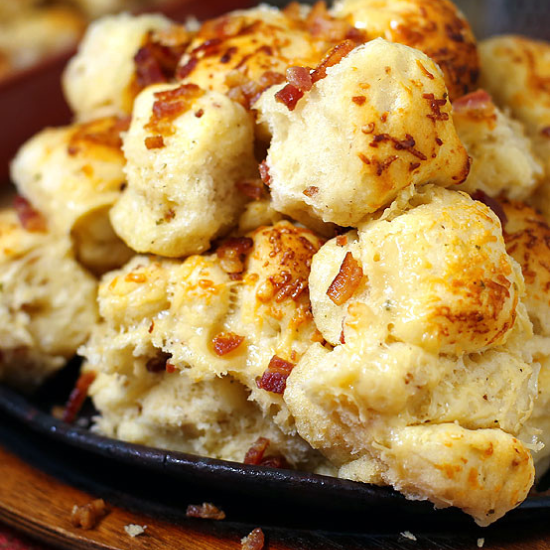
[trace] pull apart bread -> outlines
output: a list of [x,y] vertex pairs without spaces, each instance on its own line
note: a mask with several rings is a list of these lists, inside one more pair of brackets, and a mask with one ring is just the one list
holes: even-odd
[[83,382],[98,412],[93,430],[126,441],[272,467],[292,467],[395,488],[409,498],[463,509],[480,525],[488,525],[525,500],[533,482],[550,464],[550,298],[549,289],[550,195],[548,71],[550,45],[516,37],[493,38],[482,45],[480,59],[468,22],[448,0],[342,0],[330,9],[321,1],[311,8],[293,3],[283,10],[263,6],[235,12],[197,25],[179,26],[160,16],[110,16],[93,23],[62,79],[76,121],[64,128],[44,130],[22,147],[11,168],[21,198],[0,216],[0,378],[30,389],[65,364],[77,349],[83,360]]

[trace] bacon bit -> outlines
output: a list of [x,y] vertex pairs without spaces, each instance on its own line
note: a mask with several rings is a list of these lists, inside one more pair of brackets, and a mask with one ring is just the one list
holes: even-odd
[[434,121],[445,121],[449,120],[449,113],[442,113],[440,109],[448,102],[446,98],[439,99],[435,99],[434,93],[424,93],[423,98],[429,101],[432,114],[429,114],[426,116]]
[[421,70],[428,78],[432,80],[435,78],[433,74],[429,72],[426,68],[421,62],[420,60],[416,60],[416,62],[418,66]]
[[326,73],[327,69],[337,64],[353,50],[358,45],[350,40],[345,40],[333,48],[332,48],[311,75],[313,84],[326,77]]
[[198,36],[202,38],[210,40],[214,39],[223,40],[248,32],[251,32],[250,26],[243,16],[227,14],[212,20],[206,21],[202,26],[199,32]]
[[281,456],[270,456],[264,458],[261,462],[260,466],[275,468],[279,469],[284,468],[288,468],[289,466],[285,458]]
[[220,261],[221,266],[226,273],[233,274],[242,273],[244,269],[244,261],[246,256],[250,251],[254,244],[253,239],[246,237],[240,237],[236,238],[228,238],[217,248],[216,253]]
[[156,100],[153,105],[153,111],[149,121],[144,128],[162,135],[171,135],[173,132],[172,121],[189,109],[194,101],[204,95],[204,91],[194,84],[185,84],[174,89],[154,93]]
[[265,194],[265,187],[261,179],[257,180],[253,180],[240,182],[236,184],[236,189],[244,195],[252,199],[257,201],[262,199]]
[[204,114],[204,108],[203,110],[202,108],[195,112],[195,117],[197,118],[201,118]]
[[443,141],[440,138],[436,137],[435,140],[437,145],[441,146],[443,145]]
[[328,289],[326,294],[334,304],[339,306],[345,303],[354,293],[357,289],[363,276],[362,269],[354,258],[351,252],[348,252],[345,257],[338,273]]
[[364,105],[366,101],[366,97],[364,96],[354,96],[353,98],[352,96],[352,101],[359,106],[360,106]]
[[140,283],[144,283],[148,280],[147,279],[144,273],[140,273],[130,272],[125,277],[126,282]]
[[270,444],[270,440],[264,437],[259,437],[253,444],[246,453],[243,463],[253,465],[259,465],[264,457],[265,452]]
[[461,97],[453,103],[453,108],[456,114],[467,116],[475,120],[482,120],[497,121],[496,109],[491,97],[485,90],[478,90],[477,91]]
[[154,320],[152,320],[151,324],[148,330],[148,332],[150,335],[153,331],[155,326]]
[[157,135],[155,136],[150,136],[146,138],[145,139],[145,145],[148,150],[162,148],[165,146],[164,140],[162,136],[161,135]]
[[87,372],[80,375],[73,389],[70,394],[69,398],[65,405],[65,408],[63,413],[62,420],[70,424],[74,421],[84,402],[88,394],[89,388],[97,376],[94,372]]
[[175,372],[176,370],[176,366],[169,362],[167,362],[166,365],[166,372],[170,374]]
[[259,165],[259,170],[261,179],[265,185],[269,187],[271,183],[271,178],[269,170],[269,167],[265,159]]
[[189,505],[186,510],[186,517],[192,518],[196,518],[218,520],[222,520],[226,518],[225,512],[213,504],[206,502],[200,505]]
[[239,347],[242,343],[244,341],[244,337],[231,332],[222,332],[215,336],[212,341],[214,352],[219,356],[223,356],[233,351]]
[[145,45],[139,49],[134,57],[134,61],[136,68],[136,82],[139,88],[142,89],[150,85],[157,83],[163,83],[168,81],[162,70],[162,68],[159,62],[154,55],[151,45]]
[[386,122],[389,115],[389,113],[388,112],[384,112],[381,116],[381,118],[380,116],[381,121],[385,123]]
[[295,365],[275,355],[272,358],[267,368],[260,379],[256,379],[257,387],[269,392],[279,394],[283,394],[286,388],[286,383],[287,379]]
[[222,38],[216,37],[204,41],[204,42],[195,48],[191,51],[191,55],[195,57],[199,54],[203,57],[210,57],[219,53],[221,45],[223,41]]
[[288,84],[274,95],[277,102],[284,104],[291,112],[295,109],[298,102],[304,95],[305,93],[292,84]]
[[415,170],[419,167],[420,167],[420,163],[410,163],[409,168],[409,172],[413,172]]
[[265,543],[265,537],[263,532],[261,528],[255,528],[252,532],[241,540],[241,550],[263,550]]
[[185,65],[178,67],[176,72],[176,76],[179,80],[183,80],[189,76],[194,70],[198,64],[198,58],[192,57]]
[[341,247],[346,246],[348,241],[348,239],[346,235],[338,235],[336,238],[336,244]]
[[285,80],[285,76],[279,72],[268,70],[261,75],[259,79],[259,83],[263,91],[268,88],[274,85],[283,83]]
[[313,83],[309,68],[294,66],[287,69],[286,74],[286,79],[289,83],[302,92],[306,92],[311,90]]
[[47,227],[46,220],[40,212],[33,208],[28,200],[21,196],[17,195],[14,199],[13,204],[15,210],[22,227],[27,231],[32,232],[47,232]]
[[477,190],[470,196],[475,200],[479,201],[483,203],[491,209],[496,215],[499,219],[503,228],[505,227],[508,221],[507,217],[503,208],[499,201],[489,196],[481,190]]
[[319,188],[315,186],[308,186],[303,192],[304,195],[311,198],[318,194],[319,190]]
[[550,126],[546,127],[541,130],[541,134],[546,137],[549,138],[550,138]]
[[108,514],[109,511],[103,499],[96,499],[82,506],[74,505],[71,514],[71,522],[74,527],[81,528],[85,530],[89,530],[95,528],[99,521]]
[[146,364],[146,370],[151,373],[157,373],[166,371],[167,364],[170,358],[171,358],[171,354],[166,353],[161,351],[159,351],[158,355],[148,360]]
[[166,222],[170,222],[171,220],[175,218],[176,214],[173,208],[169,208],[165,213],[163,217],[163,218]]

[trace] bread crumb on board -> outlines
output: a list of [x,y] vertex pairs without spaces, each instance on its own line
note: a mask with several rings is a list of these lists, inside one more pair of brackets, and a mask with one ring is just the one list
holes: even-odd
[[226,518],[225,512],[213,504],[206,502],[200,505],[188,505],[186,512],[186,517],[208,519],[218,520],[222,520]]
[[477,546],[478,548],[482,548],[483,547],[485,543],[485,539],[483,538],[478,538],[477,541]]
[[409,531],[405,531],[400,533],[400,536],[409,540],[413,541],[417,541],[417,537],[412,533]]
[[134,538],[145,533],[146,528],[147,530],[147,525],[143,525],[143,526],[135,524],[129,524],[124,526],[125,531],[130,537]]
[[95,528],[101,519],[107,515],[109,511],[107,506],[103,499],[96,499],[82,506],[74,505],[71,512],[71,522],[74,527],[81,528],[85,530],[89,530]]
[[261,528],[254,528],[248,535],[241,539],[241,546],[242,550],[261,550],[264,548],[265,540],[265,536]]

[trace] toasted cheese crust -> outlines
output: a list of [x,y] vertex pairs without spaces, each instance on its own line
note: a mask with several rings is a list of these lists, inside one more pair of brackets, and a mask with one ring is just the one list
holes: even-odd
[[437,66],[423,54],[405,46],[378,39],[355,49],[337,64],[327,70],[327,76],[313,85],[292,111],[276,98],[277,87],[267,91],[257,103],[261,120],[268,123],[273,136],[267,159],[273,204],[276,209],[306,224],[312,220],[335,223],[342,226],[356,226],[369,214],[390,203],[401,189],[413,184],[432,182],[445,186],[462,182],[468,176],[469,158],[458,138],[451,118],[451,106],[442,76]]
[[415,48],[423,52],[439,65],[444,74],[445,80],[452,101],[474,89],[479,75],[479,61],[476,42],[469,24],[454,4],[448,0],[340,0],[333,9],[336,16],[346,16],[351,17],[356,27],[365,31],[369,39],[380,37]]

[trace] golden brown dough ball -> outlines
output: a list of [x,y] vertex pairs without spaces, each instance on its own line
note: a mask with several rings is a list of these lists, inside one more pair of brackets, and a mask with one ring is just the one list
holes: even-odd
[[0,209],[0,379],[27,390],[34,389],[50,375],[62,368],[86,339],[97,318],[96,293],[96,283],[93,277],[80,267],[73,257],[70,239],[49,233],[38,213],[27,205],[22,217],[29,229],[23,227],[15,211],[11,209]]
[[422,53],[405,46],[378,39],[353,50],[337,64],[328,69],[326,77],[316,82],[292,110],[271,90],[266,91],[257,104],[261,121],[267,122],[273,135],[267,159],[273,208],[306,224],[314,224],[320,220],[344,226],[356,226],[369,214],[390,203],[400,190],[408,186],[431,182],[446,186],[462,182],[468,174],[469,158],[456,133],[451,116],[451,106],[441,72],[435,64]]
[[550,75],[550,44],[518,36],[500,36],[485,40],[480,45],[480,52],[482,63],[482,73],[481,84],[493,97],[499,106],[510,109],[512,115],[523,123],[529,136],[532,140],[535,153],[539,156],[545,167],[546,179],[550,181],[550,90],[546,84]]
[[457,189],[470,193],[480,190],[491,197],[503,195],[512,199],[524,200],[532,194],[544,175],[543,167],[533,151],[531,142],[527,136],[521,123],[513,119],[494,104],[489,94],[481,89],[453,101],[453,118],[458,135],[472,159],[472,166],[467,180]]
[[479,62],[476,42],[468,22],[454,4],[448,0],[342,0],[335,5],[333,11],[336,16],[351,18],[357,28],[365,31],[369,39],[381,37],[393,42],[404,44],[422,51],[440,66],[444,74],[447,87],[452,101],[474,89],[479,75]]
[[252,119],[242,106],[219,92],[206,92],[194,85],[163,85],[147,87],[137,98],[130,127],[124,138],[125,171],[128,185],[111,212],[111,221],[116,232],[129,247],[139,252],[149,252],[169,257],[179,257],[208,250],[211,240],[223,234],[236,223],[245,203],[245,197],[237,188],[238,183],[257,176],[257,163],[254,157]]
[[136,91],[132,85],[135,74],[134,57],[151,31],[167,29],[172,23],[162,15],[149,15],[133,16],[123,13],[101,18],[90,25],[80,45],[77,53],[68,64],[63,76],[63,86],[66,99],[78,120],[88,120],[109,115],[126,115],[131,113]]
[[410,498],[428,499],[439,507],[456,506],[473,516],[479,525],[488,525],[522,502],[533,482],[533,465],[528,450],[516,437],[526,424],[534,405],[538,367],[524,348],[533,333],[522,301],[523,282],[518,265],[507,255],[499,219],[486,206],[459,192],[429,186],[415,192],[402,192],[394,204],[383,213],[360,225],[358,230],[329,241],[314,257],[310,281],[314,321],[334,349],[317,343],[311,346],[290,374],[284,397],[301,436],[340,468],[339,476],[381,484],[390,484]]
[[128,127],[129,121],[123,118],[108,117],[60,128],[43,130],[28,141],[19,151],[12,164],[11,176],[20,193],[29,199],[47,218],[52,231],[59,234],[72,236],[77,257],[83,264],[94,272],[100,274],[124,264],[133,254],[114,233],[109,220],[109,210],[118,198],[126,179],[123,170],[125,161],[121,148],[122,143],[120,135]]
[[[524,285],[518,265],[506,254],[499,220],[488,207],[462,193],[429,186],[412,193],[404,194],[381,216],[360,225],[359,230],[332,240],[324,246],[314,258],[310,280],[313,309],[317,325],[327,340],[336,345],[343,338],[359,318],[368,325],[368,333],[385,342],[388,338],[413,343],[430,351],[459,354],[476,351],[505,342],[513,328],[517,305]],[[362,273],[365,279],[353,279],[352,270],[346,266],[352,262]],[[348,297],[347,285],[354,289],[354,293]]]

